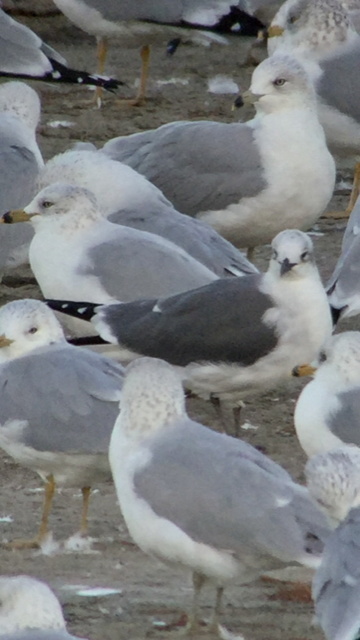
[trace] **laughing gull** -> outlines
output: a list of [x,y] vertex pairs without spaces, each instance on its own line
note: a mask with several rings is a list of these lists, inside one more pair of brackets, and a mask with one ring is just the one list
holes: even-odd
[[207,121],[170,123],[157,129],[111,140],[104,145],[103,151],[114,159],[127,163],[157,185],[180,212],[201,218],[237,246],[251,248],[271,241],[277,233],[287,228],[299,228],[305,230],[311,227],[325,209],[332,195],[335,181],[335,165],[326,145],[324,133],[317,116],[315,95],[312,83],[301,64],[287,55],[278,55],[264,61],[254,70],[250,90],[245,95],[245,100],[255,104],[257,115],[250,122],[229,124]]
[[101,211],[111,222],[156,234],[177,245],[220,277],[239,276],[258,272],[255,266],[246,259],[244,255],[206,223],[179,213],[157,187],[129,166],[113,160],[89,144],[80,144],[81,148],[65,152],[56,156],[46,163],[38,178],[37,185],[39,190],[59,181],[70,183],[91,190],[95,194]]
[[356,161],[353,193],[345,215],[349,215],[360,189],[360,76],[358,72],[360,61],[360,37],[355,28],[346,9],[339,0],[288,0],[280,9],[268,31],[269,35],[268,46],[270,53],[281,51],[291,53],[304,65],[315,85],[317,97],[319,119],[324,128],[328,145],[330,149],[343,164],[344,157],[352,169]]
[[213,617],[207,633],[216,632],[223,638],[218,622],[223,591],[229,582],[248,583],[258,578],[263,572],[297,562],[312,567],[318,566],[323,540],[329,535],[325,519],[310,499],[305,488],[294,483],[286,471],[247,443],[213,431],[190,419],[186,412],[184,395],[179,375],[164,361],[145,357],[128,366],[125,376],[120,412],[110,441],[109,458],[120,507],[131,536],[143,551],[163,561],[186,568],[192,572],[194,588],[193,606],[187,627],[188,633],[196,633],[199,624],[198,599],[202,585],[208,581],[216,587],[217,593]]
[[90,74],[82,71],[78,71],[68,67],[66,60],[51,47],[42,42],[40,38],[28,27],[15,21],[0,8],[0,77],[5,77],[38,80],[59,83],[70,83],[99,86],[109,90],[114,90],[122,83],[115,80]]
[[23,575],[16,576],[0,576],[0,640],[80,640],[68,633],[60,604],[57,598],[47,584],[29,576]]
[[121,359],[131,359],[144,355],[161,358],[182,369],[182,376],[186,387],[196,394],[207,399],[219,398],[222,403],[238,408],[249,394],[266,390],[289,380],[291,371],[297,360],[307,354],[309,362],[316,356],[326,338],[332,333],[332,323],[329,305],[314,259],[312,240],[299,230],[288,230],[279,234],[272,243],[272,257],[266,274],[230,279],[221,279],[207,286],[169,298],[101,306],[50,301],[52,308],[92,321],[104,340],[119,345]]
[[328,451],[346,442],[360,446],[360,332],[352,331],[332,336],[324,345],[320,352],[316,368],[306,364],[297,368],[295,375],[314,375],[314,379],[303,389],[297,402],[294,418],[296,432],[300,443],[306,454],[310,457],[323,451]]
[[42,519],[38,534],[33,540],[12,542],[11,547],[38,547],[46,540],[48,533],[48,521],[53,495],[57,485],[81,488],[83,496],[83,511],[80,535],[85,536],[87,529],[87,513],[91,487],[96,483],[106,480],[110,477],[107,452],[111,433],[118,411],[123,372],[122,368],[111,361],[87,350],[74,347],[67,343],[60,325],[51,310],[42,302],[35,300],[20,300],[9,303],[0,309],[0,447],[18,463],[38,473],[45,483],[45,500]]
[[316,573],[313,582],[313,595],[316,616],[323,630],[327,640],[355,640],[359,637],[360,625],[359,599],[360,595],[360,478],[360,449],[348,446],[314,456],[307,464],[305,470],[309,492],[313,498],[329,516],[333,524],[339,525],[326,541],[321,564]]

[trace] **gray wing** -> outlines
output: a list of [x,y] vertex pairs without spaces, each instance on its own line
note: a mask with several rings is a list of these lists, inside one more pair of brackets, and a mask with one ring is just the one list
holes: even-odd
[[211,227],[204,222],[184,215],[178,212],[166,202],[160,202],[144,204],[143,210],[139,206],[135,209],[123,209],[107,217],[111,222],[153,233],[162,237],[179,246],[196,260],[200,262],[220,277],[225,277],[230,274],[243,275],[259,272],[255,266],[246,259],[244,255],[229,242],[221,236]]
[[220,279],[204,287],[162,300],[147,300],[118,305],[107,305],[100,307],[93,321],[101,336],[103,324],[107,326],[120,345],[147,356],[161,358],[175,365],[184,366],[190,363],[207,361],[235,363],[249,365],[266,355],[278,345],[278,339],[275,330],[262,321],[265,312],[274,306],[273,299],[259,290],[261,276],[253,275],[240,278]]
[[360,236],[354,238],[350,247],[347,252],[341,255],[327,288],[330,305],[336,309],[342,309],[347,306],[351,310],[351,315],[354,315],[360,311],[360,290],[359,286],[360,270]]
[[[39,350],[25,357],[14,360],[0,368],[0,425],[11,419],[25,420],[29,423],[20,436],[21,442],[40,451],[106,452],[108,446],[111,432],[119,410],[119,401],[122,382],[122,368],[111,361],[87,350],[79,350],[69,345],[57,347],[51,347]],[[0,428],[0,446],[2,437]]]
[[353,49],[328,59],[320,64],[323,73],[322,74],[316,85],[317,92],[323,102],[330,106],[351,117],[360,123],[360,80],[359,76],[360,54],[360,37]]
[[42,75],[47,72],[51,71],[52,67],[46,56],[41,50],[42,42],[35,33],[25,26],[17,22],[0,9],[0,72],[19,74]]
[[360,387],[353,390],[338,394],[337,397],[341,405],[339,410],[335,413],[330,414],[325,417],[326,422],[331,432],[339,438],[345,443],[354,444],[360,446]]
[[359,606],[360,592],[360,511],[359,508],[350,511],[347,517],[329,537],[326,543],[321,564],[315,575],[313,583],[313,595],[316,615],[325,634],[327,640],[353,640],[359,637],[360,625],[360,610]]
[[83,269],[83,273],[96,276],[107,293],[116,299],[126,302],[138,299],[159,296],[166,296],[198,287],[218,279],[215,274],[173,244],[165,241],[153,234],[141,233],[126,227],[116,239],[116,232],[120,228],[114,225],[114,239],[95,246],[89,250],[87,264]]
[[113,139],[105,144],[102,151],[114,159],[129,165],[147,178],[159,188],[178,210],[189,215],[195,215],[200,212],[225,208],[231,204],[236,203],[242,198],[255,196],[266,187],[262,162],[252,128],[244,124],[229,124],[201,121],[172,123],[151,131]]
[[347,253],[351,250],[352,245],[356,239],[360,236],[360,198],[359,196],[349,218],[342,241],[342,245],[341,254],[335,267],[332,275],[327,285],[327,291],[331,290],[340,275],[346,260]]
[[[172,521],[195,540],[218,548],[232,550],[242,555],[254,554],[274,557],[286,562],[305,556],[305,549],[312,533],[317,538],[317,524],[309,528],[302,526],[302,511],[293,505],[297,487],[285,471],[251,446],[242,442],[214,432],[185,418],[166,429],[149,443],[151,458],[147,466],[137,472],[134,477],[134,487],[139,496],[147,501],[156,514]],[[314,516],[314,523],[318,523],[319,517],[317,509],[307,497],[307,520]]]

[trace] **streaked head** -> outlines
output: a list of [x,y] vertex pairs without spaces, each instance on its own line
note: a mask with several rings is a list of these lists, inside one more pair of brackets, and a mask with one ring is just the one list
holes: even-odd
[[35,131],[40,119],[41,107],[40,100],[36,92],[29,86],[23,82],[15,81],[0,85],[0,113],[8,113],[17,117],[27,125],[31,130]]
[[26,299],[9,302],[0,309],[0,362],[12,359],[26,354],[37,348],[65,341],[65,337],[61,326],[52,310],[44,303],[38,300]]
[[48,630],[52,629],[65,630],[65,623],[61,607],[56,597],[47,584],[28,576],[22,575],[12,577],[8,576],[0,576],[0,634],[5,633],[15,633],[16,631],[36,629]]
[[287,0],[280,8],[273,20],[268,30],[268,51],[271,56],[282,47],[290,51],[300,53],[316,59],[321,57],[347,40],[349,32],[355,33],[349,14],[340,0]]
[[304,67],[300,62],[290,55],[282,53],[278,53],[273,56],[263,61],[254,71],[249,91],[243,95],[245,102],[248,93],[252,98],[252,100],[258,112],[268,113],[285,110],[299,108],[304,106],[316,108],[316,103],[315,90],[312,82]]
[[343,446],[324,453],[320,453],[312,457],[305,466],[305,473],[308,489],[311,496],[326,514],[332,526],[336,527],[347,515],[349,510],[360,505],[360,448],[350,445]]
[[126,368],[124,382],[122,390],[119,421],[121,425],[129,432],[133,432],[134,437],[146,437],[174,421],[185,413],[185,400],[180,376],[171,365],[162,360],[148,357],[135,360]]
[[298,230],[284,230],[277,235],[272,242],[272,254],[269,266],[269,271],[281,278],[301,278],[306,276],[316,268],[314,254],[313,244],[309,236],[305,233]]

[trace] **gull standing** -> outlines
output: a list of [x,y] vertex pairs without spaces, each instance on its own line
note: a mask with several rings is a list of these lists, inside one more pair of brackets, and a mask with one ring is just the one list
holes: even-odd
[[0,447],[17,462],[39,474],[45,483],[45,499],[42,519],[38,534],[33,540],[13,542],[14,547],[38,547],[48,536],[48,518],[56,485],[81,488],[83,496],[83,511],[80,535],[85,536],[87,529],[87,513],[91,487],[96,483],[102,482],[110,477],[107,450],[111,433],[118,411],[122,381],[123,369],[112,361],[84,349],[77,349],[66,342],[62,329],[55,316],[45,304],[36,300],[19,300],[6,304],[0,311]]
[[313,582],[313,595],[316,616],[323,630],[327,640],[358,640],[360,631],[360,613],[359,609],[360,587],[360,543],[360,450],[356,447],[345,446],[325,453],[314,456],[306,465],[305,472],[309,493],[327,515],[336,528],[326,541],[321,564],[316,573]]
[[360,446],[360,332],[350,331],[333,336],[326,342],[320,352],[318,359],[318,369],[307,364],[299,367],[295,370],[295,375],[314,375],[314,379],[302,390],[296,405],[294,419],[297,436],[301,445],[308,457],[324,451],[328,451],[344,443],[348,443]]
[[271,241],[277,233],[287,228],[307,229],[312,226],[324,210],[332,196],[335,179],[335,165],[326,145],[324,133],[317,116],[315,94],[312,83],[301,64],[288,55],[277,55],[261,63],[254,71],[250,88],[243,98],[254,104],[257,112],[255,118],[246,123],[228,124],[208,121],[171,123],[154,130],[114,139],[105,144],[103,151],[114,159],[127,163],[157,185],[179,211],[199,218],[210,224],[222,235],[237,246],[251,248]]
[[265,571],[295,563],[316,567],[328,529],[320,512],[309,499],[306,489],[294,483],[286,471],[248,444],[213,431],[191,420],[186,413],[184,395],[179,375],[165,361],[144,358],[131,364],[126,370],[120,412],[111,439],[109,453],[110,463],[121,510],[130,533],[134,540],[143,551],[163,561],[186,568],[192,572],[194,588],[193,606],[187,629],[188,633],[195,633],[199,625],[198,601],[201,588],[207,580],[217,588],[214,613],[208,633],[221,633],[218,620],[224,586],[233,581],[247,583],[256,579]]
[[291,370],[299,357],[302,361],[306,352],[310,361],[315,358],[325,340],[331,335],[332,323],[329,304],[314,260],[313,247],[310,237],[298,230],[287,230],[277,235],[272,244],[272,256],[267,273],[231,279],[221,279],[207,286],[175,296],[158,300],[146,300],[125,304],[113,304],[101,306],[50,301],[52,308],[92,321],[102,338],[120,346],[120,359],[132,359],[142,355],[161,358],[182,369],[182,376],[186,387],[196,394],[207,399],[217,398],[237,411],[243,400],[252,393],[261,392],[289,380]]

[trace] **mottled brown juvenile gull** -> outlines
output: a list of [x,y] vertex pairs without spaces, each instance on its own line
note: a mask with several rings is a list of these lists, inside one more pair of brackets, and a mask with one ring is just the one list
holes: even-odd
[[257,111],[255,118],[246,123],[229,124],[207,121],[170,123],[157,129],[111,140],[102,148],[112,158],[128,164],[154,182],[179,211],[199,218],[210,224],[222,235],[239,247],[251,247],[270,242],[277,233],[287,228],[308,229],[320,216],[332,196],[335,178],[335,164],[326,146],[324,133],[317,116],[315,93],[311,82],[301,64],[289,56],[278,55],[264,61],[254,71],[250,88],[245,97],[254,104]]
[[[0,215],[13,208],[19,208],[25,206],[34,195],[36,179],[43,164],[41,153],[36,141],[36,129],[40,119],[40,101],[36,92],[24,83],[12,81],[0,86]],[[22,224],[15,228],[0,227],[0,274],[7,267],[12,267],[23,261],[23,256],[26,255],[33,232],[29,224]]]
[[29,250],[30,266],[45,297],[69,299],[76,301],[87,300],[97,303],[106,303],[116,301],[129,301],[151,296],[166,296],[198,287],[218,279],[215,274],[176,245],[156,235],[109,222],[100,211],[94,194],[89,190],[66,183],[56,183],[43,189],[23,211],[10,212],[3,217],[4,222],[15,222],[28,219],[36,231]]
[[314,375],[314,379],[305,387],[300,395],[296,405],[294,419],[296,432],[301,446],[309,457],[324,451],[328,451],[345,443],[360,445],[360,332],[352,331],[332,336],[324,345],[318,357],[317,368],[306,365],[300,366],[297,371],[298,375]]
[[351,213],[343,238],[341,253],[332,275],[327,285],[327,290],[335,321],[341,318],[351,317],[360,313],[360,208],[360,195]]
[[309,493],[330,518],[333,524],[339,525],[326,541],[321,564],[316,573],[313,582],[313,597],[315,605],[315,613],[327,640],[358,640],[360,631],[360,612],[359,607],[360,587],[360,451],[357,447],[344,447],[314,456],[307,464],[305,470]]
[[163,561],[186,568],[193,573],[194,599],[187,631],[195,633],[199,624],[198,599],[203,582],[209,581],[218,589],[214,613],[208,633],[220,633],[218,619],[224,587],[230,582],[249,583],[266,571],[296,562],[312,567],[317,567],[322,545],[328,534],[325,519],[309,498],[306,489],[294,483],[286,471],[248,444],[213,431],[191,420],[186,413],[184,395],[179,375],[164,361],[144,357],[127,367],[123,388],[120,415],[116,422],[110,443],[109,458],[121,510],[132,537],[143,551]]
[[116,89],[119,83],[115,80],[105,78],[69,68],[65,59],[51,47],[42,42],[40,38],[28,27],[15,21],[0,8],[0,76],[5,77],[47,81],[52,82],[61,82],[100,86],[108,90]]
[[82,535],[86,535],[88,502],[92,485],[110,478],[107,454],[110,436],[118,411],[123,372],[122,368],[111,361],[87,350],[77,349],[66,342],[60,325],[52,312],[44,303],[34,300],[19,300],[9,303],[0,310],[0,447],[18,463],[38,473],[45,483],[45,500],[42,520],[37,537],[29,541],[14,541],[13,546],[38,546],[46,539],[48,532],[47,522],[56,485],[81,488],[83,495]]
[[115,304],[100,306],[49,301],[53,308],[91,320],[102,337],[109,342],[119,345],[121,358],[130,359],[143,355],[161,358],[182,369],[182,377],[187,388],[204,398],[216,398],[232,407],[239,407],[249,394],[265,390],[289,380],[291,370],[298,359],[303,360],[306,352],[309,362],[317,355],[323,343],[332,331],[330,308],[314,259],[312,240],[299,230],[288,230],[279,234],[272,243],[272,257],[266,274],[230,279],[223,279],[193,291],[159,300],[147,300],[126,304]]
[[255,266],[246,259],[244,255],[215,231],[212,227],[201,221],[179,213],[165,197],[160,190],[143,176],[125,164],[113,160],[90,145],[85,145],[86,149],[68,151],[56,156],[46,163],[38,179],[38,190],[59,181],[70,183],[91,190],[95,194],[100,210],[111,222],[156,234],[178,245],[196,260],[200,262],[220,277],[237,276],[258,272]]
[[356,161],[354,188],[354,192],[345,215],[348,215],[354,205],[360,186],[360,83],[359,67],[360,63],[360,36],[356,31],[346,9],[339,0],[288,0],[280,9],[269,29],[269,35],[268,46],[270,53],[281,51],[294,55],[304,65],[315,85],[317,97],[319,119],[324,128],[329,148],[343,164],[344,159],[353,168]]
[[16,576],[0,576],[0,640],[78,640],[75,636],[70,635],[67,631],[60,603],[47,584],[29,576],[23,575]]

